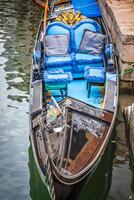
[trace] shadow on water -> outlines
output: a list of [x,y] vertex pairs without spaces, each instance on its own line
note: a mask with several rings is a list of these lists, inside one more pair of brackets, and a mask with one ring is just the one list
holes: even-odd
[[[97,169],[94,174],[90,180],[88,180],[88,177],[85,181],[86,183],[84,188],[79,198],[79,200],[102,200],[106,199],[110,189],[112,178],[112,165],[114,156],[115,148],[115,144],[111,142],[114,140],[110,140],[109,144],[107,148]],[[34,160],[31,146],[30,145],[29,152],[29,161],[30,181],[30,195],[32,199],[33,200],[44,200],[42,199],[50,200],[50,198],[49,196],[46,188],[42,182],[36,167]],[[73,194],[70,199],[76,199]]]

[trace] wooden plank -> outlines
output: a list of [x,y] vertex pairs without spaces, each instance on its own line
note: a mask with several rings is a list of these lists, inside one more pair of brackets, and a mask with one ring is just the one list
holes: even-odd
[[94,154],[100,142],[100,138],[95,136],[92,134],[88,133],[87,136],[88,141],[87,142],[79,153],[74,161],[71,161],[70,165],[68,170],[73,174],[77,173],[90,161]]
[[31,115],[35,115],[41,113],[42,109],[42,83],[41,81],[37,81],[33,83],[32,86],[32,101],[30,109],[31,109],[30,112],[31,110]]
[[106,88],[104,102],[104,109],[111,112],[114,112],[115,108],[115,102],[116,98],[115,94],[116,90],[116,82],[111,80],[108,80],[106,83]]
[[71,98],[68,98],[71,100],[71,104],[68,107],[77,112],[80,112],[86,115],[88,115],[96,118],[100,120],[103,120],[105,122],[111,123],[113,116],[114,115],[110,112],[107,112],[107,111],[96,108],[89,105],[83,102],[77,100],[77,102],[75,99]]

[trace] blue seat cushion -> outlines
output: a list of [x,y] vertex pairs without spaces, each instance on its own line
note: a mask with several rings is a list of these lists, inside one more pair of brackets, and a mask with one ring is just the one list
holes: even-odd
[[46,66],[49,67],[62,66],[65,65],[63,66],[70,65],[72,62],[72,60],[70,55],[66,55],[68,56],[55,56],[47,57],[46,55]]
[[62,84],[66,84],[70,83],[73,79],[72,77],[72,73],[70,72],[64,72],[63,70],[59,69],[58,70],[54,70],[50,72],[45,71],[44,76],[46,85],[47,84],[51,84],[49,85],[54,84],[54,85],[57,84],[55,85]]
[[103,59],[103,56],[101,55],[93,55],[81,53],[76,53],[75,60],[76,58],[76,63],[79,64],[83,64],[98,63],[102,63]]
[[92,68],[89,66],[88,65],[85,69],[84,76],[88,83],[104,83],[105,81],[105,73],[104,68]]

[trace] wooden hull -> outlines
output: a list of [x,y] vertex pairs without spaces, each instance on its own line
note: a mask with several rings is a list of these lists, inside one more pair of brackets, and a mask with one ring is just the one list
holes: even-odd
[[[65,132],[62,136],[56,136],[53,134],[48,135],[48,127],[46,127],[46,103],[43,102],[47,100],[46,99],[42,76],[44,76],[43,66],[44,60],[40,59],[37,65],[33,59],[33,62],[31,75],[30,96],[30,137],[34,156],[38,171],[44,184],[46,185],[52,199],[62,200],[67,199],[76,199],[79,197],[81,189],[77,190],[85,184],[87,179],[89,180],[95,171],[104,153],[110,139],[116,117],[118,100],[118,78],[117,59],[114,54],[114,69],[113,73],[116,77],[114,81],[111,80],[106,82],[106,88],[104,100],[104,108],[102,109],[97,108],[77,99],[68,96],[60,101],[59,102],[60,109],[67,106],[63,106],[69,102],[67,108],[67,114]],[[36,39],[35,51],[40,50],[42,53],[42,47],[40,41],[42,35],[43,25],[42,21]],[[113,42],[104,21],[101,17],[101,24],[109,38],[110,42]],[[61,147],[65,150],[59,154],[58,158],[57,153]],[[57,124],[61,126],[61,119],[57,119]],[[48,23],[54,18],[50,16]],[[108,103],[112,101],[112,106],[110,107]],[[71,196],[75,190],[75,197]],[[82,138],[77,135],[83,135]],[[112,93],[108,93],[111,89]],[[79,122],[81,125],[79,128]],[[59,146],[56,146],[58,142]],[[69,118],[70,115],[71,121]]]

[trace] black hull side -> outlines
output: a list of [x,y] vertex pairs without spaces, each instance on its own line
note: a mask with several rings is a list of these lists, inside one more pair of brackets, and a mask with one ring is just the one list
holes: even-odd
[[[101,160],[109,141],[111,136],[114,125],[115,120],[117,111],[118,95],[118,90],[119,86],[118,77],[117,78],[117,86],[116,91],[117,97],[117,101],[111,124],[109,128],[108,135],[107,139],[100,152],[98,157],[96,158],[95,159],[94,164],[89,167],[85,173],[73,180],[69,185],[69,180],[65,179],[63,178],[65,177],[60,177],[60,173],[59,175],[53,167],[53,175],[55,191],[56,196],[56,200],[67,200],[72,199],[70,200],[77,199],[78,199],[83,187],[87,182],[87,180],[90,181],[90,179],[94,173],[97,167]],[[33,116],[30,109],[30,121],[29,119],[30,127],[30,136],[32,147],[33,152],[36,165],[41,178],[46,187],[51,194],[49,184],[46,184],[46,177],[44,172],[41,168],[38,158],[38,155],[37,150],[35,146],[34,136],[35,134],[34,130],[32,128],[32,124]],[[30,91],[31,96],[30,101],[30,105],[32,105],[33,101],[33,95],[32,97],[33,88],[32,84],[33,76],[33,65],[35,64],[32,64],[31,78]],[[40,33],[40,32],[42,29],[40,26],[36,40],[36,45],[37,45]],[[118,75],[118,70],[117,68],[118,64],[116,56],[115,55],[116,69]],[[42,105],[42,108],[39,113],[36,113],[36,117],[37,116],[44,110],[44,105]],[[110,36],[110,38],[112,42],[112,38]],[[109,35],[110,35],[110,33],[106,33]],[[75,183],[75,180],[77,182],[79,183]],[[107,27],[105,23],[106,29]],[[64,184],[64,183],[68,183],[68,184]]]

